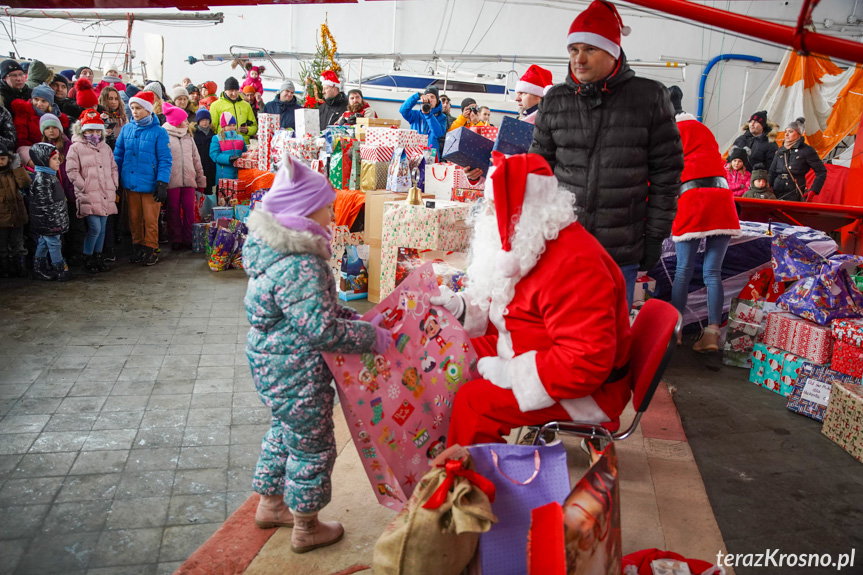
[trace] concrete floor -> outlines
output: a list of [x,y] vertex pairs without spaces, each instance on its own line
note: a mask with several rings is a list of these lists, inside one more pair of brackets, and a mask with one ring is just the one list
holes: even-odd
[[[210,272],[200,254],[167,254],[158,265],[148,269],[119,262],[109,274],[79,277],[67,284],[0,279],[0,574],[171,574],[250,494],[250,480],[270,414],[256,396],[243,350],[247,325],[242,303],[246,283],[243,271]],[[708,560],[726,542],[731,553],[777,547],[786,552],[849,552],[854,545],[863,555],[863,467],[820,434],[818,423],[785,410],[782,398],[746,382],[748,374],[682,350],[677,354],[668,375],[690,444],[645,433],[620,447],[625,552],[656,545]],[[337,464],[336,473],[356,474],[358,469],[349,458]],[[736,573],[762,575],[774,571],[739,568]],[[340,452],[348,457],[356,450],[340,443]]]

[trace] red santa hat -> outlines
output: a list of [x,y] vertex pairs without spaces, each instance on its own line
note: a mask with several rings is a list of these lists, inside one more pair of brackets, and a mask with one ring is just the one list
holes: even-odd
[[340,82],[338,76],[331,70],[325,70],[320,77],[320,79],[322,86],[329,86],[340,87]]
[[81,78],[75,83],[76,93],[76,101],[79,106],[85,108],[92,108],[98,105],[99,96],[90,80],[86,78]]
[[88,130],[104,130],[105,128],[104,122],[99,113],[94,109],[85,109],[79,117],[80,127],[82,132]]
[[130,106],[135,103],[146,109],[149,113],[153,113],[155,102],[155,94],[150,91],[141,91],[129,99]]
[[525,93],[531,94],[536,96],[543,97],[553,85],[552,75],[550,71],[536,65],[531,65],[526,72],[515,85],[515,91]]
[[520,154],[507,157],[499,152],[493,152],[492,156],[494,169],[490,177],[493,187],[495,210],[503,251],[499,257],[498,264],[505,277],[515,277],[520,270],[518,258],[511,252],[513,235],[520,216],[525,199],[525,194],[529,175],[554,178],[554,174],[546,160],[537,154]]
[[594,0],[587,9],[577,16],[570,27],[567,40],[567,46],[577,43],[585,43],[601,49],[612,55],[615,59],[619,58],[621,50],[621,35],[626,36],[631,32],[630,28],[623,25],[621,17],[613,4],[600,0]]

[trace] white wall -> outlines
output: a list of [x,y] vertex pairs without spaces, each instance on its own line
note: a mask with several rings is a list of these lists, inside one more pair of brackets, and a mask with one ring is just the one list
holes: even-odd
[[[143,56],[145,31],[165,36],[165,84],[170,85],[187,75],[196,83],[214,79],[220,86],[231,71],[227,62],[216,65],[185,63],[186,57],[228,52],[231,44],[258,46],[281,51],[314,51],[316,34],[326,15],[341,52],[460,53],[566,56],[565,39],[572,20],[588,3],[581,0],[535,2],[516,0],[505,3],[498,0],[429,0],[413,2],[362,1],[358,4],[234,7],[218,9],[225,14],[225,23],[217,26],[178,27],[137,21],[134,28],[133,48]],[[785,50],[663,17],[648,15],[636,8],[622,6],[623,22],[632,28],[632,35],[623,39],[623,48],[630,60],[653,61],[673,57],[683,61],[707,61],[723,52],[755,55],[777,63]],[[738,131],[746,65],[732,61],[715,66],[706,83],[704,120],[721,143]],[[731,0],[707,4],[750,16],[794,25],[802,0]],[[697,64],[686,67],[685,72],[672,68],[635,68],[638,74],[683,88],[685,109],[694,113],[697,109],[697,90],[704,66]],[[859,25],[840,31],[855,3],[851,0],[823,0],[814,14],[819,32],[826,17],[836,21],[828,33],[858,38],[863,34]],[[70,45],[86,50],[86,42],[70,44],[62,37],[55,48],[24,42],[23,38],[37,36],[36,30],[19,30],[19,50],[24,56],[81,64],[89,62],[89,57],[78,52],[59,59],[56,51]],[[759,66],[750,70],[744,109],[744,121],[755,110],[773,74],[773,66]],[[462,70],[505,71],[514,68],[520,75],[531,62],[524,61],[484,65],[463,65]],[[57,26],[56,20],[21,20],[25,24],[49,30]],[[389,69],[389,64],[364,62],[364,75]],[[298,67],[285,59],[279,63],[287,75],[295,78]],[[565,67],[552,68],[555,82],[564,80]],[[424,70],[428,64],[407,62],[402,69]],[[72,24],[62,29],[70,33],[80,32],[84,25]],[[8,52],[11,48],[7,38],[0,41],[0,52]],[[115,23],[109,29],[122,34],[125,24]],[[351,68],[356,76],[358,63]],[[240,70],[233,71],[241,79]]]

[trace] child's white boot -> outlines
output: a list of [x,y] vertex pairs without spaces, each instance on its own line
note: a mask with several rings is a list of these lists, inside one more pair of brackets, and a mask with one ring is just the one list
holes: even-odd
[[266,529],[277,527],[294,527],[294,518],[290,510],[284,502],[282,493],[275,495],[261,495],[255,516],[255,523],[259,528]]
[[296,553],[303,553],[333,544],[341,540],[344,534],[344,529],[341,523],[320,521],[317,513],[303,514],[292,510],[294,518],[294,526],[291,537],[292,551]]

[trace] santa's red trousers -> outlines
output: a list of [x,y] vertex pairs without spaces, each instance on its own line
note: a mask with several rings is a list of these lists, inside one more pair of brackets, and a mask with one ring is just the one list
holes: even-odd
[[[547,408],[528,412],[521,412],[512,390],[503,389],[484,379],[478,379],[466,383],[460,387],[455,396],[447,443],[448,446],[456,444],[467,446],[480,443],[505,443],[504,437],[515,427],[543,424],[550,421],[559,420],[569,421],[571,417],[559,403]],[[497,355],[497,335],[491,335],[472,339],[472,343],[480,358]]]

